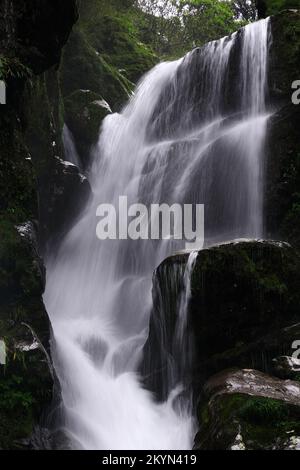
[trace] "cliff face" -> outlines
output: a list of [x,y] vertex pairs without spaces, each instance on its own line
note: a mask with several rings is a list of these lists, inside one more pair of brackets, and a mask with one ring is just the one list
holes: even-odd
[[[300,260],[297,251],[286,244],[271,242],[258,242],[254,241],[226,244],[200,251],[191,276],[191,298],[188,305],[186,335],[192,348],[192,356],[188,369],[184,368],[181,378],[193,383],[193,389],[197,395],[210,375],[230,367],[255,367],[268,373],[272,368],[272,359],[282,354],[292,354],[292,343],[297,337],[299,317],[298,311],[300,282],[299,272]],[[174,356],[178,347],[173,348],[178,326],[182,293],[184,288],[183,281],[188,255],[183,254],[168,258],[157,269],[154,278],[153,300],[154,306],[151,318],[149,337],[145,347],[144,360],[144,372],[149,387],[157,392],[162,399],[168,395],[168,378],[173,376],[184,355],[188,355],[179,348],[178,356]]]
[[270,60],[270,99],[274,113],[269,122],[269,128],[267,140],[266,192],[265,203],[265,219],[267,235],[276,238],[286,240],[299,247],[300,243],[300,196],[299,192],[300,178],[300,105],[292,103],[292,95],[295,90],[291,88],[293,82],[299,80],[300,74],[300,11],[286,11],[272,17],[273,42]]
[[40,213],[44,193],[38,190],[50,175],[49,168],[55,168],[56,162],[55,157],[60,154],[60,136],[61,132],[60,101],[55,69],[60,61],[61,51],[78,16],[75,0],[56,1],[48,0],[36,1],[0,0],[0,78],[7,83],[7,104],[0,107],[0,234],[0,339],[4,342],[6,350],[6,365],[0,365],[0,448],[16,448],[33,446],[32,436],[38,425],[42,412],[51,401],[53,382],[48,354],[49,344],[49,323],[42,299],[45,282],[45,270],[38,252],[38,240],[41,234]]

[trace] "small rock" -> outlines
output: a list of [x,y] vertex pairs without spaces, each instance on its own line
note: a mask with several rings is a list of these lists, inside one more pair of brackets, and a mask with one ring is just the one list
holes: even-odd
[[299,373],[300,375],[300,360],[293,357],[287,356],[279,356],[281,357],[274,358],[272,362],[273,364],[273,373],[280,378],[285,379],[294,379]]

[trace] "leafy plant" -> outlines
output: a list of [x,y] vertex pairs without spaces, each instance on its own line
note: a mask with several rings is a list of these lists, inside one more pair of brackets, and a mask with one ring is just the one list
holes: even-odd
[[29,391],[22,390],[24,379],[18,376],[12,375],[11,377],[2,379],[0,381],[0,409],[8,411],[11,411],[17,408],[22,408],[27,410],[35,403],[35,399],[34,399]]
[[7,80],[5,79],[11,78],[24,79],[32,77],[32,73],[31,69],[23,64],[19,59],[15,58],[8,58],[0,55],[0,79]]

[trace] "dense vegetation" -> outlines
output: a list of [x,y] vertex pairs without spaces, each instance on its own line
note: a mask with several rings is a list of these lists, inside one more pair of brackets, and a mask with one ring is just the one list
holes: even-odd
[[[125,67],[131,80],[135,79],[141,66],[149,64],[149,54],[151,50],[160,58],[179,58],[194,47],[230,34],[247,22],[254,21],[258,18],[274,14],[289,8],[298,8],[298,0],[125,0],[91,0],[87,2],[81,1],[81,22],[84,26],[94,47],[101,51],[110,51],[109,60],[119,68]],[[141,64],[132,63],[132,55],[140,54]]]

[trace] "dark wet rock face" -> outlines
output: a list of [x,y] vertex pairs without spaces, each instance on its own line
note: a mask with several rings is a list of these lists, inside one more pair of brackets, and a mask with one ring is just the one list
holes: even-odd
[[[80,173],[78,167],[71,163],[56,157],[54,167],[49,184],[50,191],[46,199],[47,203],[43,208],[43,212],[47,219],[47,225],[46,236],[52,239],[52,245],[58,241],[67,231],[74,222],[79,214],[80,209],[84,207],[91,193],[90,185],[86,177]],[[74,201],[74,194],[76,194],[76,201]]]
[[91,146],[96,144],[99,138],[100,126],[105,117],[109,115],[112,111],[108,103],[99,95],[88,90],[77,90],[65,99],[65,120],[68,127],[71,131],[73,135],[76,135],[76,146],[84,169],[88,168],[90,161],[89,157],[90,157]]
[[[210,375],[227,367],[254,367],[267,371],[272,367],[272,359],[281,354],[292,353],[292,343],[297,337],[297,327],[300,285],[299,266],[299,257],[296,251],[288,245],[274,242],[250,241],[217,246],[199,252],[191,280],[191,298],[188,308],[187,328],[193,338],[194,346],[192,365],[192,374],[195,390],[199,391],[203,383]],[[145,374],[148,378],[148,386],[158,392],[159,396],[165,396],[168,390],[164,385],[174,359],[172,348],[178,313],[178,299],[183,288],[182,279],[188,255],[180,254],[166,259],[157,270],[154,279],[154,309],[151,317],[149,337],[145,347],[144,368]],[[155,371],[153,375],[147,375],[150,370]]]
[[195,441],[195,448],[209,450],[262,450],[299,449],[300,439],[300,386],[299,382],[281,380],[252,369],[242,370],[225,370],[210,378],[205,385],[202,397],[198,410],[200,429]]
[[2,221],[1,228],[0,263],[1,267],[0,286],[0,338],[4,341],[6,352],[6,365],[0,365],[0,444],[3,449],[19,448],[23,447],[22,439],[27,439],[29,444],[35,425],[51,400],[53,381],[49,353],[49,337],[50,333],[49,322],[42,300],[45,283],[45,270],[41,259],[38,254],[36,232],[33,224],[28,222],[18,226]]
[[272,30],[274,39],[270,54],[270,81],[269,85],[271,109],[273,114],[268,123],[266,179],[265,213],[266,217],[266,229],[268,236],[289,241],[296,246],[300,247],[300,213],[299,209],[300,159],[300,106],[292,103],[292,83],[300,78],[300,11],[283,11],[271,19]]
[[[49,182],[57,165],[55,156],[63,157],[61,141],[61,131],[63,124],[61,101],[56,68],[60,60],[62,48],[77,17],[76,0],[57,1],[53,0],[0,0],[0,79],[5,80],[7,87],[7,104],[0,107],[0,190],[1,194],[0,215],[0,337],[6,352],[6,365],[0,365],[0,448],[7,449],[30,448],[35,446],[38,438],[36,429],[52,398],[53,381],[49,348],[50,325],[42,298],[45,285],[45,269],[40,255],[42,229],[49,227],[49,220],[42,217],[41,210],[46,203],[45,196],[50,194]],[[73,183],[72,192],[78,192]]]
[[78,12],[75,0],[64,0],[63,2],[59,0],[1,0],[0,5],[0,14],[1,18],[0,27],[0,43],[5,52],[12,56],[16,55],[21,62],[36,73],[40,73],[51,67],[59,62],[61,53],[61,49],[66,42],[71,31],[72,27],[78,18]]

